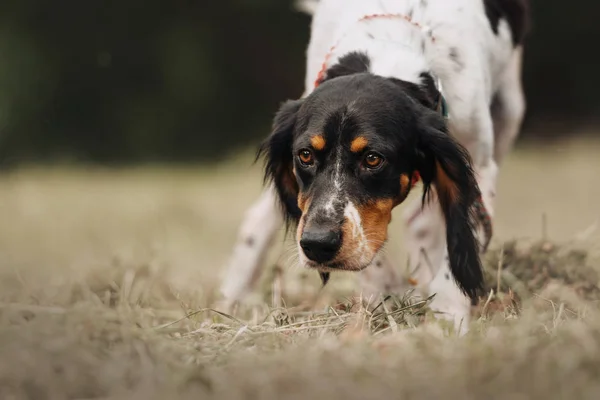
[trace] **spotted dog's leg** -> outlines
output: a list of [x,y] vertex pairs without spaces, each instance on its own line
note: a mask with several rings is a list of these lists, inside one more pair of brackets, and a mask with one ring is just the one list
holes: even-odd
[[232,256],[229,261],[227,271],[221,287],[221,292],[225,299],[225,307],[229,308],[236,302],[241,300],[249,293],[260,274],[263,260],[276,232],[283,226],[282,212],[277,208],[276,193],[270,185],[263,192],[258,200],[248,209],[242,222]]
[[[477,208],[478,218],[477,233],[481,244],[484,246],[489,243],[490,240],[493,235],[492,225],[495,212],[496,184],[497,185],[498,166],[494,160],[489,160],[489,162],[484,166],[475,171],[476,173],[476,177],[485,209]],[[489,224],[490,229],[489,233],[485,228],[485,223]],[[486,218],[489,222],[485,222]],[[482,250],[487,250],[487,247]]]
[[445,222],[441,209],[437,200],[437,195],[433,187],[429,195],[431,200],[422,207],[421,197],[417,199],[406,208],[403,214],[403,218],[406,228],[406,242],[409,255],[409,268],[413,273],[412,277],[419,286],[423,285],[426,287],[438,273],[439,267],[442,262],[446,245],[445,232]]
[[519,134],[525,111],[526,105],[521,80],[522,47],[518,47],[515,51],[505,73],[490,109],[493,121],[494,137],[494,158],[485,165],[480,167],[477,172],[477,178],[486,210],[490,218],[494,216],[497,181],[499,166],[513,146],[515,140]]
[[462,294],[453,279],[448,264],[445,231],[445,221],[434,190],[432,190],[431,199],[422,209],[420,197],[405,210],[403,217],[406,225],[407,243],[409,254],[411,271],[414,271],[413,278],[421,289],[421,293],[426,297],[435,294],[429,306],[435,313],[436,318],[452,321],[456,331],[464,335],[468,330],[470,311],[470,300]]
[[422,210],[420,198],[406,210],[404,215],[407,231],[407,242],[410,260],[411,271],[415,271],[412,277],[421,289],[422,297],[436,294],[429,306],[435,313],[436,318],[451,321],[456,332],[462,335],[468,331],[468,325],[470,321],[470,300],[459,289],[451,275],[448,263],[445,233],[445,221],[434,192],[432,199]]
[[[495,97],[490,111],[493,119],[494,143],[494,157],[490,157],[476,165],[476,175],[487,217],[493,219],[495,212],[495,203],[499,165],[512,147],[520,129],[525,111],[525,101],[521,81],[521,70],[522,48],[518,48],[515,52]],[[447,260],[445,257],[442,267],[430,285],[430,291],[437,293],[430,307],[438,311],[444,312],[447,318],[453,318],[455,326],[459,326],[460,334],[464,334],[470,318],[470,301],[462,295],[456,286],[450,282],[450,273]],[[482,242],[484,233],[479,225],[478,233]]]
[[400,274],[392,262],[389,256],[383,252],[379,252],[376,256],[371,264],[359,273],[359,283],[362,296],[366,299],[373,299],[370,301],[375,301],[381,297],[390,294],[396,294],[403,295],[405,292],[413,287],[409,281],[407,276]]
[[[445,236],[438,236],[436,240],[427,239],[430,235],[435,237],[435,232],[440,232],[439,227],[445,228],[445,223],[440,211],[436,213],[431,209],[422,211],[410,226],[409,232],[417,230],[411,237],[417,238],[417,246],[428,248],[434,261],[430,264],[425,264],[431,267],[431,274],[433,278],[428,285],[428,294],[436,294],[430,305],[431,309],[437,312],[436,316],[449,321],[453,323],[456,332],[460,335],[467,333],[471,314],[471,300],[460,291],[452,278],[449,266]],[[489,160],[487,164],[476,172],[477,180],[482,194],[482,198],[488,218],[492,219],[494,215],[494,202],[496,186],[497,166],[493,160]],[[483,225],[479,224],[477,231],[482,244],[487,241],[487,233],[482,229]]]
[[[482,198],[489,218],[493,218],[495,213],[495,203],[499,166],[512,147],[519,133],[525,111],[525,100],[521,80],[522,47],[516,49],[501,81],[499,88],[496,93],[490,110],[492,118],[494,137],[494,155],[487,162],[476,169],[478,184],[482,194]],[[478,233],[482,236],[481,228]]]
[[467,333],[471,317],[471,300],[462,293],[452,279],[446,251],[441,267],[429,286],[429,294],[436,294],[430,304],[431,309],[435,311],[437,318],[446,320],[452,323],[455,331],[459,335],[463,335]]
[[495,147],[494,158],[499,166],[512,147],[519,133],[526,109],[526,101],[524,95],[521,76],[522,54],[523,48],[519,47],[515,51],[494,98],[491,109],[493,121],[495,137]]

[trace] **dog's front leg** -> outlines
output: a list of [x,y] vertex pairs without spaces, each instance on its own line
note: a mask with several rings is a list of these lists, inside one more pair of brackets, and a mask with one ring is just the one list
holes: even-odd
[[[441,237],[434,246],[426,241],[421,241],[416,245],[427,247],[437,263],[440,253],[444,253],[439,264],[434,264],[433,278],[429,285],[429,294],[436,294],[430,305],[432,309],[438,313],[438,317],[451,321],[454,325],[455,331],[461,335],[467,333],[471,315],[471,300],[464,295],[453,281],[449,267],[445,237]],[[489,225],[494,215],[494,208],[496,188],[496,182],[498,169],[496,164],[493,160],[489,160],[488,164],[476,171],[477,182],[481,192],[485,215],[477,215],[483,219],[489,219]],[[428,227],[422,233],[433,234],[432,230],[440,231],[439,227],[445,228],[443,219],[439,216],[436,222],[433,210],[425,210],[419,217],[418,222]],[[477,231],[482,245],[489,242],[492,231],[484,229],[484,222],[477,223]],[[440,264],[439,269],[434,267]]]
[[524,116],[526,109],[526,101],[523,89],[521,75],[523,51],[523,47],[518,47],[513,54],[510,62],[506,70],[503,75],[500,85],[495,94],[491,109],[493,119],[495,139],[494,158],[497,164],[501,165],[507,155],[512,148],[516,139],[519,135]]
[[247,211],[241,225],[231,259],[229,261],[227,271],[221,287],[221,292],[225,298],[225,307],[230,308],[234,303],[243,299],[249,292],[260,275],[263,260],[275,234],[283,224],[282,212],[277,207],[275,190],[270,186],[263,191],[260,197]]
[[452,279],[447,257],[445,256],[439,271],[429,285],[429,293],[435,295],[430,304],[431,309],[436,312],[436,317],[446,320],[452,323],[455,331],[458,335],[465,335],[468,331],[471,318],[471,300],[462,293]]
[[414,271],[412,278],[419,286],[423,296],[435,295],[430,305],[437,318],[452,322],[456,332],[462,335],[468,332],[468,327],[470,320],[470,300],[459,289],[452,277],[448,263],[445,233],[445,222],[436,196],[432,192],[432,200],[421,209],[421,198],[411,204],[404,214],[404,218],[406,225],[407,245],[411,271]]
[[[366,268],[359,273],[359,281],[362,298],[373,301],[383,296],[390,294],[403,294],[415,286],[409,280],[406,274],[401,274],[392,262],[389,256],[381,250],[375,257],[372,263]],[[417,291],[415,295],[420,294]]]

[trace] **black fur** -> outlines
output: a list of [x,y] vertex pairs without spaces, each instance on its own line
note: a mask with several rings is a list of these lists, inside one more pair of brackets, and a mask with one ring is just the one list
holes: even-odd
[[[460,288],[474,300],[482,287],[483,277],[479,252],[479,243],[475,236],[475,218],[473,204],[480,193],[467,151],[448,134],[445,124],[441,122],[437,115],[430,115],[422,119],[418,147],[421,153],[418,168],[424,183],[423,201],[425,202],[432,183],[436,187],[440,204],[446,220],[447,230],[447,240],[450,269]],[[460,195],[458,199],[454,201],[443,194],[440,190],[436,167],[436,161],[440,164],[445,173],[456,186]]]
[[289,100],[283,104],[277,113],[274,119],[271,135],[262,143],[257,153],[256,160],[265,155],[266,160],[264,177],[265,183],[272,182],[277,191],[280,202],[285,212],[286,226],[291,222],[297,222],[302,214],[297,203],[298,190],[297,184],[293,178],[292,169],[293,165],[292,144],[292,137],[298,111],[302,103],[302,100]]
[[338,60],[338,63],[327,69],[324,77],[318,83],[320,84],[327,80],[333,79],[337,77],[359,73],[368,72],[370,68],[370,60],[367,54],[357,51],[355,52],[351,52],[345,55]]
[[427,107],[433,110],[437,110],[439,103],[441,100],[441,94],[436,85],[432,76],[430,72],[423,72],[420,74],[421,82],[420,88],[421,93],[426,94],[428,102]]
[[505,19],[510,27],[512,37],[513,45],[516,46],[523,43],[530,27],[530,11],[529,0],[483,0],[486,14],[494,33],[498,35],[498,27],[501,19]]
[[330,273],[328,272],[320,272],[319,275],[321,279],[322,285],[323,287],[326,286],[330,278]]
[[[310,213],[324,199],[329,199],[335,173],[335,160],[341,158],[343,167],[343,195],[357,205],[381,199],[399,199],[401,177],[402,173],[410,176],[418,170],[424,182],[424,199],[433,184],[441,195],[440,202],[446,219],[450,269],[460,289],[471,298],[475,298],[483,280],[478,244],[473,231],[472,205],[479,192],[467,151],[448,134],[443,117],[434,111],[438,93],[431,75],[424,73],[420,84],[376,76],[363,70],[370,64],[364,54],[354,53],[344,58],[342,64],[331,68],[320,86],[304,99],[286,102],[276,115],[271,136],[264,142],[258,155],[266,155],[265,178],[274,182],[289,221],[298,222],[301,216],[297,203],[298,193],[307,194],[311,200],[311,205],[302,218],[306,224],[340,224],[343,220],[343,203],[333,205],[333,212],[323,215]],[[378,171],[369,171],[360,167],[363,154],[352,153],[349,149],[351,141],[358,136],[368,139],[369,150],[381,154],[387,162]],[[298,150],[310,146],[310,136],[316,133],[323,135],[326,141],[325,149],[314,152],[314,165],[302,166],[297,157]],[[438,162],[460,194],[457,199],[445,198],[441,180],[436,171]],[[329,277],[321,274],[324,285]]]

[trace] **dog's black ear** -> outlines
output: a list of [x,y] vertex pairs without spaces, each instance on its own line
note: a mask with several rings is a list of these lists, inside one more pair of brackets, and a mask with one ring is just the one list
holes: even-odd
[[297,222],[301,216],[301,212],[298,206],[297,201],[299,190],[298,185],[293,170],[293,156],[292,151],[293,133],[297,118],[297,113],[304,100],[289,100],[282,105],[275,116],[271,134],[261,145],[257,154],[257,159],[264,155],[266,160],[265,167],[265,182],[272,182],[278,194],[281,204],[284,209],[287,222],[293,221]]
[[387,79],[402,89],[402,91],[423,106],[431,110],[437,111],[438,105],[442,95],[436,87],[431,74],[424,72],[420,74],[420,84],[418,84],[391,77]]
[[317,80],[317,85],[329,80],[339,77],[353,74],[369,72],[371,61],[367,54],[363,52],[350,52],[339,59],[337,63],[328,68],[320,74]]
[[475,220],[473,203],[478,197],[480,193],[471,164],[471,160],[467,150],[456,141],[447,131],[444,123],[438,115],[431,115],[423,120],[419,131],[418,144],[417,167],[424,184],[423,202],[427,200],[432,185],[434,186],[446,221],[447,241],[450,269],[460,289],[472,299],[476,299],[478,292],[483,287],[483,275],[479,251],[480,245],[475,236],[474,225]]

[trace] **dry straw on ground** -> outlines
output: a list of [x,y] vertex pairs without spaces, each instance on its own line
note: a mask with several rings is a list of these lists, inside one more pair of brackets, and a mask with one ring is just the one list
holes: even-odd
[[[145,265],[115,264],[89,271],[81,280],[64,282],[59,297],[18,299],[0,304],[1,327],[0,332],[0,398],[87,398],[304,398],[310,396],[334,398],[383,398],[393,394],[405,398],[436,398],[443,395],[461,398],[590,398],[599,394],[600,314],[593,304],[578,310],[550,300],[537,301],[534,295],[513,304],[515,311],[497,306],[473,323],[471,334],[458,339],[451,330],[427,319],[426,304],[406,298],[392,298],[367,309],[352,299],[343,300],[336,306],[310,312],[285,309],[240,310],[241,318],[222,313],[212,307],[192,308],[194,293],[176,292],[166,284],[169,278],[164,269]],[[518,265],[506,257],[505,270]],[[535,262],[533,257],[518,259],[522,262]],[[503,291],[498,297],[509,295]]]
[[[598,217],[597,209],[565,194],[555,193],[556,184],[543,179],[550,176],[569,184],[571,193],[595,195],[582,164],[597,164],[596,152],[578,148],[575,156],[566,155],[559,164],[555,154],[546,158],[523,152],[507,163],[501,184],[497,237],[485,260],[488,295],[479,301],[469,335],[457,337],[447,325],[436,323],[426,305],[407,294],[385,300],[356,298],[349,275],[334,277],[323,301],[310,308],[301,299],[313,299],[318,291],[318,277],[300,278],[303,272],[285,265],[274,287],[269,273],[261,281],[270,290],[260,292],[231,315],[221,312],[216,294],[221,265],[232,243],[242,213],[261,188],[258,170],[241,177],[239,164],[232,163],[210,172],[150,170],[130,171],[15,171],[0,178],[0,399],[344,399],[596,399],[600,397],[600,322],[597,249],[590,240],[567,243],[574,234],[554,240],[562,231],[570,232]],[[547,240],[532,240],[521,237],[540,235],[540,216],[530,217],[527,210],[538,195],[548,214]],[[567,200],[579,204],[578,213],[566,219],[562,211]],[[534,194],[521,179],[538,182]],[[583,173],[561,172],[568,166]],[[512,237],[522,238],[512,243],[499,240]]]

